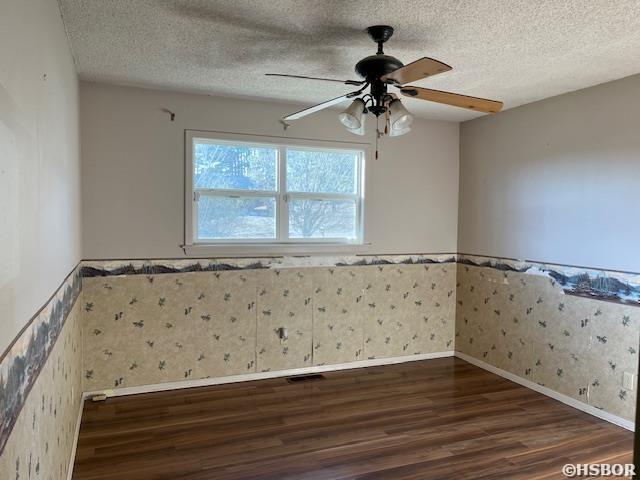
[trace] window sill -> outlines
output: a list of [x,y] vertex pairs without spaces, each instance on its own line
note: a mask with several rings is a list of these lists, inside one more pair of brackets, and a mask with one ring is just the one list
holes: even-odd
[[228,256],[241,257],[264,256],[305,255],[321,255],[344,254],[356,255],[359,254],[367,254],[372,247],[372,243],[356,244],[324,244],[304,243],[298,244],[268,243],[266,244],[246,244],[242,245],[234,244],[205,244],[183,245],[181,247],[187,256],[194,257],[217,257]]

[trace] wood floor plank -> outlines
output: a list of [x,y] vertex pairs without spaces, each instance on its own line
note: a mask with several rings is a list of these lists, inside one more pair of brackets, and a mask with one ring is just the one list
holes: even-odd
[[73,478],[77,480],[210,480],[286,479],[324,480],[387,479],[399,480],[436,479],[543,479],[562,478],[561,469],[565,463],[630,463],[633,446],[632,433],[583,413],[454,357],[394,365],[327,373],[324,380],[289,384],[284,378],[112,398],[104,402],[85,402]]

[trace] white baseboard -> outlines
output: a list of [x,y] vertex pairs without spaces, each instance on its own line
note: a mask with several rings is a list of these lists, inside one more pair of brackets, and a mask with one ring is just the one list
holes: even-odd
[[[634,431],[634,423],[586,404],[525,379],[475,358],[460,352],[446,351],[398,357],[378,358],[342,364],[324,365],[276,371],[263,372],[223,377],[171,382],[115,389],[91,391],[83,393],[83,399],[103,394],[109,397],[113,397],[199,387],[284,377],[387,365],[455,356],[476,366],[552,398],[591,415],[629,430]],[[72,476],[84,402],[81,401],[67,479],[71,480]]]
[[69,465],[67,475],[67,480],[72,480],[74,466],[80,430],[84,404],[85,396],[86,395],[82,394],[80,400],[80,404],[75,428],[74,437],[72,448],[70,455]]
[[634,422],[625,419],[609,413],[560,393],[538,384],[496,367],[476,358],[460,352],[456,351],[455,356],[476,366],[533,390],[591,415],[629,430],[634,431],[635,427]]
[[286,370],[272,371],[212,378],[171,382],[113,389],[92,391],[83,393],[85,398],[90,398],[96,395],[104,394],[108,397],[113,397],[172,390],[224,384],[269,379],[274,378],[344,370],[387,365],[454,356],[454,351],[439,352],[396,357],[379,358],[340,364],[325,365],[299,368]]

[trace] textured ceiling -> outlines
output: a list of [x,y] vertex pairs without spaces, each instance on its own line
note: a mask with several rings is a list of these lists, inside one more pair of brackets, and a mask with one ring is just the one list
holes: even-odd
[[[391,24],[397,31],[384,50],[406,64],[422,56],[430,56],[453,66],[453,71],[419,82],[415,85],[501,100],[509,108],[640,72],[640,10],[637,0],[404,0],[382,1],[360,0],[199,0],[59,0],[80,77],[88,80],[199,92],[217,95],[272,99],[312,104],[349,92],[352,87],[322,82],[264,77],[266,72],[355,79],[353,67],[360,58],[375,53],[375,45],[363,31],[368,25]],[[459,121],[474,118],[478,113],[407,98],[404,105],[421,117]]]

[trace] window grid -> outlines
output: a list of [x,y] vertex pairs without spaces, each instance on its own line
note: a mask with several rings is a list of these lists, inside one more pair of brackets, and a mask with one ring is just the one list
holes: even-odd
[[[190,151],[191,179],[187,183],[192,185],[192,244],[355,244],[362,244],[363,226],[363,200],[362,196],[364,152],[358,150],[320,147],[301,147],[297,145],[289,145],[220,140],[212,138],[193,137]],[[273,148],[277,148],[276,167],[276,190],[223,189],[195,187],[193,180],[195,176],[195,146],[199,143],[236,145]],[[198,206],[201,196],[232,198],[273,198],[275,203],[275,238],[200,238],[198,232]],[[356,192],[352,194],[290,191],[287,188],[287,153],[289,148],[298,150],[351,152],[356,154],[355,177]],[[323,201],[336,200],[353,201],[355,210],[354,238],[339,237],[335,238],[322,237],[306,238],[290,237],[289,220],[289,204],[295,200]]]

